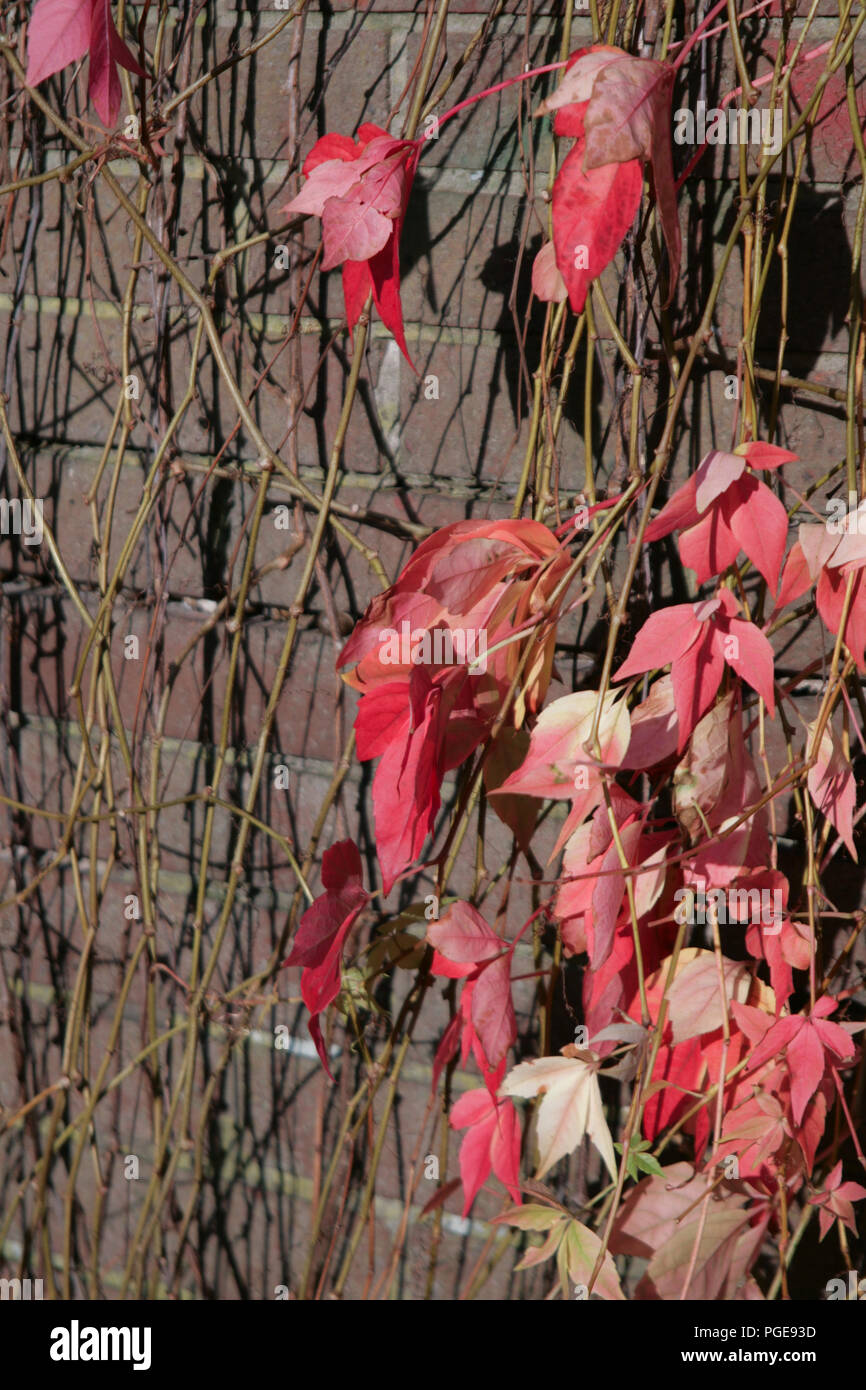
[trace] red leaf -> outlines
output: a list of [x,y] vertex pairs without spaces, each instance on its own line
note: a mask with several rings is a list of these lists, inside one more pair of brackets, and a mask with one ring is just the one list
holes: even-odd
[[[660,224],[668,251],[670,282],[665,304],[670,304],[677,283],[681,253],[681,242],[673,168],[671,134],[671,100],[675,74],[672,66],[649,59],[636,58],[623,52],[617,58],[600,66],[594,81],[585,118],[587,172],[617,162],[641,159],[651,161],[654,188]],[[589,61],[585,57],[577,67]]]
[[745,456],[750,467],[754,469],[773,469],[788,462],[797,461],[798,455],[790,451],[775,445],[758,441],[754,441],[740,446],[737,450]]
[[825,1066],[824,1049],[814,1027],[807,1025],[801,1027],[790,1040],[787,1049],[787,1058],[791,1079],[791,1091],[794,1123],[800,1125],[808,1103],[822,1081]]
[[28,28],[28,52],[27,83],[34,86],[73,62],[79,61],[89,50],[90,58],[88,84],[89,95],[100,118],[107,127],[115,124],[121,101],[121,87],[116,68],[117,63],[140,77],[145,75],[139,64],[117,33],[111,15],[110,0],[37,0]]
[[855,1057],[855,1049],[848,1033],[837,1025],[828,1023],[825,1016],[837,1007],[833,998],[826,996],[818,1000],[810,1015],[798,1014],[779,1019],[766,1033],[763,1039],[750,1055],[749,1072],[784,1053],[791,1080],[792,1114],[795,1126],[800,1127],[807,1107],[833,1063],[825,1054],[829,1053],[839,1061]]
[[450,1021],[438,1045],[433,1064],[431,1090],[435,1094],[441,1073],[455,1055],[459,1044],[463,1020],[458,1012]]
[[663,762],[677,751],[678,739],[678,727],[671,676],[666,675],[654,682],[646,698],[631,711],[631,738],[622,765],[624,769],[643,770]]
[[767,638],[753,623],[738,619],[729,619],[726,623],[721,619],[717,624],[723,643],[726,634],[736,639],[736,648],[722,646],[722,658],[760,695],[772,718],[775,709],[774,698],[774,661],[772,648]]
[[652,613],[636,635],[629,655],[614,675],[614,680],[622,680],[662,666],[677,659],[697,640],[700,634],[700,626],[695,614],[695,604],[680,604]]
[[322,270],[328,270],[346,260],[367,261],[383,249],[393,232],[393,224],[390,218],[382,214],[370,203],[361,203],[351,197],[332,197],[327,200],[322,214],[323,238],[326,249],[322,259]]
[[487,1091],[478,1089],[464,1093],[453,1106],[449,1117],[451,1126],[457,1129],[467,1128],[468,1132],[462,1141],[459,1159],[465,1198],[463,1214],[467,1215],[478,1192],[492,1169],[518,1205],[521,1201],[519,1182],[520,1128],[513,1104],[509,1099],[498,1100]]
[[502,954],[505,944],[473,906],[464,902],[457,902],[437,921],[429,922],[427,930],[428,940],[447,958],[458,963],[478,963],[491,960]]
[[585,143],[579,139],[565,159],[554,183],[552,209],[556,263],[567,289],[571,306],[577,312],[583,310],[589,285],[611,261],[632,224],[639,205],[642,186],[641,164],[636,159],[624,164],[610,164],[587,172],[583,166]]
[[749,476],[739,480],[730,491],[728,524],[740,547],[766,579],[771,592],[776,590],[787,537],[788,521],[786,509],[777,496],[759,479]]
[[693,729],[702,715],[707,711],[719,687],[724,669],[724,659],[715,639],[711,624],[708,619],[699,638],[672,665],[672,677],[679,728],[679,752],[683,749]]
[[143,71],[117,33],[112,20],[109,0],[92,0],[90,61],[88,86],[89,94],[98,115],[105,125],[114,126],[121,103],[121,85],[115,65],[119,65],[139,76],[144,76]]
[[362,699],[359,704],[355,724],[358,757],[362,762],[381,756],[409,731],[409,681],[396,681],[377,688],[374,699]]
[[650,543],[680,528],[679,550],[683,563],[694,570],[700,584],[721,573],[734,563],[740,550],[745,552],[775,591],[787,535],[787,513],[778,498],[748,469],[753,466],[776,466],[797,457],[774,446],[757,443],[739,448],[734,454],[713,450],[705,456],[694,475],[678,490],[646,530],[645,539]]
[[384,748],[373,782],[373,800],[376,828],[376,846],[386,894],[390,892],[396,878],[419,857],[426,838],[432,831],[440,802],[441,769],[438,765],[438,719],[441,690],[432,691],[425,705],[423,719],[414,729],[409,729],[408,712],[403,737]]
[[334,133],[328,133],[318,140],[306,158],[302,167],[303,173],[307,179],[316,167],[327,161],[337,159],[346,161],[355,159],[361,147],[350,137]]
[[307,183],[283,211],[316,215],[322,218],[324,253],[321,269],[326,270],[342,263],[347,322],[351,333],[371,290],[380,315],[414,370],[406,345],[399,292],[399,239],[420,150],[417,142],[394,139],[370,123],[360,126],[358,145],[344,137],[328,135],[319,140],[304,165]]
[[742,475],[746,468],[746,461],[740,456],[712,449],[703,459],[695,475],[695,502],[698,513],[703,514],[714,501],[725,493]]
[[368,895],[361,881],[362,866],[359,851],[352,840],[343,840],[327,850],[323,856],[322,881],[325,892],[314,900],[301,919],[290,954],[282,966],[302,966],[301,994],[310,1012],[309,1029],[328,1076],[332,1079],[318,1017],[339,994],[341,977],[341,952],[346,936],[368,900]]
[[676,529],[681,529],[695,525],[699,517],[696,498],[697,488],[697,474],[693,474],[682,487],[672,495],[657,517],[650,521],[645,530],[644,538],[647,543],[661,539]]
[[474,984],[471,1008],[472,1021],[487,1060],[491,1068],[498,1066],[517,1037],[517,1028],[510,983],[511,953],[509,952],[481,968]]
[[[843,747],[831,725],[826,725],[823,731],[815,765],[809,770],[807,781],[809,793],[815,805],[833,825],[856,861],[858,856],[853,836],[853,818],[856,805],[856,784],[850,760],[845,756]],[[811,744],[815,726],[808,725],[809,740]]]
[[720,588],[714,598],[699,603],[679,605],[653,613],[635,637],[630,655],[615,674],[617,680],[652,670],[668,662],[672,665],[671,674],[679,728],[678,752],[683,750],[697,722],[709,707],[719,686],[726,661],[760,694],[772,716],[774,712],[773,689],[773,653],[767,638],[753,625],[733,616],[740,611],[731,590]]
[[290,954],[284,962],[284,966],[317,967],[326,958],[337,934],[347,922],[351,923],[369,899],[361,881],[362,866],[359,852],[353,841],[345,839],[324,852],[322,866],[322,882],[326,892],[315,899],[301,918]]
[[[587,938],[590,961],[593,969],[599,968],[609,957],[613,944],[615,928],[626,888],[626,879],[616,844],[612,843],[602,859],[599,874],[593,889],[592,900],[591,927],[588,922]],[[636,861],[636,852],[641,833],[641,824],[635,820],[620,828],[620,840],[628,862],[633,865]]]
[[26,80],[29,86],[36,86],[71,63],[81,60],[88,51],[91,37],[91,0],[37,0],[28,24],[27,41],[27,64]]

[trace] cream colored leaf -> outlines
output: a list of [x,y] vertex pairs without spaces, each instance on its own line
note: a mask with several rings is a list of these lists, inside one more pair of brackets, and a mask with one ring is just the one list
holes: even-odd
[[601,1155],[612,1177],[616,1179],[616,1165],[611,1136],[604,1115],[596,1067],[583,1059],[559,1056],[543,1058],[519,1064],[506,1077],[500,1089],[499,1095],[528,1098],[543,1095],[537,1114],[537,1141],[539,1153],[538,1178],[542,1177],[558,1160],[574,1150],[584,1137],[589,1137]]

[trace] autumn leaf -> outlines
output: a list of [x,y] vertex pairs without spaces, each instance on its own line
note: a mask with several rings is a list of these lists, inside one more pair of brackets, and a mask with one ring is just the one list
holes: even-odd
[[572,308],[582,310],[589,283],[609,264],[635,217],[642,188],[642,161],[650,163],[660,224],[670,259],[668,303],[672,300],[678,276],[681,248],[671,147],[671,97],[675,71],[670,65],[632,56],[610,45],[598,45],[573,53],[560,86],[535,114],[554,114],[554,133],[576,139],[558,174],[553,193],[553,226],[556,262],[567,287]]
[[696,603],[675,605],[652,613],[636,636],[629,656],[614,675],[614,679],[621,680],[670,664],[679,728],[679,751],[683,750],[700,717],[707,711],[719,687],[726,663],[751,685],[763,699],[772,717],[775,711],[773,680],[773,651],[765,635],[755,625],[740,618],[737,601],[729,589],[721,587],[713,598]]
[[519,1064],[509,1072],[500,1088],[500,1095],[528,1098],[543,1095],[538,1109],[536,1138],[539,1154],[537,1178],[541,1178],[561,1158],[572,1151],[586,1137],[590,1138],[601,1155],[612,1177],[616,1179],[616,1165],[611,1137],[603,1111],[596,1064],[573,1055],[542,1058]]
[[523,1230],[538,1232],[547,1231],[564,1219],[562,1213],[554,1208],[531,1203],[511,1209],[493,1218],[491,1224],[501,1223],[511,1225]]
[[683,961],[667,994],[668,1010],[674,1045],[694,1037],[713,1032],[722,1026],[724,1016],[733,998],[745,1003],[748,997],[751,983],[747,965],[723,957],[722,965],[725,993],[724,1004],[722,997],[718,963],[714,952],[698,949],[692,957]]
[[767,1031],[763,1039],[751,1053],[747,1070],[751,1072],[769,1060],[784,1054],[791,1077],[792,1114],[795,1125],[800,1126],[807,1105],[823,1080],[826,1072],[855,1057],[856,1050],[848,1032],[837,1024],[830,1022],[828,1016],[836,1010],[836,1001],[826,994],[816,1002],[810,1014],[789,1015],[776,1021]]
[[713,450],[705,456],[694,475],[678,490],[645,530],[645,542],[657,541],[675,530],[680,530],[679,551],[683,564],[693,569],[700,584],[732,566],[742,550],[764,576],[772,592],[776,591],[788,530],[787,512],[779,499],[751,470],[775,467],[796,459],[798,455],[769,444],[753,443],[740,446],[734,453]]
[[650,161],[660,225],[669,252],[669,286],[664,305],[671,303],[678,278],[681,255],[681,242],[672,157],[671,128],[671,102],[675,73],[671,65],[622,53],[616,60],[602,66],[595,79],[586,115],[587,144],[585,166],[588,171],[614,162],[621,163],[635,159]]
[[333,845],[323,855],[321,876],[324,893],[317,897],[301,918],[290,953],[282,967],[302,966],[301,993],[310,1014],[308,1027],[327,1074],[333,1082],[318,1018],[339,993],[341,981],[341,951],[348,933],[369,898],[361,880],[362,868],[360,854],[354,842],[348,838]]
[[730,1299],[740,1296],[749,1272],[759,1252],[770,1213],[758,1207],[758,1221],[746,1206],[746,1196],[724,1183],[707,1198],[708,1179],[683,1161],[664,1168],[662,1175],[649,1176],[627,1194],[614,1224],[610,1245],[612,1252],[648,1259],[648,1268],[635,1293],[637,1299]]
[[749,1212],[719,1206],[711,1201],[701,1227],[697,1214],[692,1220],[686,1220],[649,1262],[644,1280],[655,1289],[655,1296],[664,1299],[712,1300],[721,1297],[740,1237],[745,1234],[749,1224]]
[[866,1188],[854,1181],[842,1183],[842,1163],[840,1159],[825,1179],[823,1190],[808,1197],[809,1203],[819,1208],[820,1239],[823,1240],[838,1218],[856,1237],[857,1228],[852,1203],[866,1198]]
[[464,1061],[472,1047],[489,1087],[495,1089],[501,1079],[501,1072],[493,1084],[492,1076],[504,1061],[505,1055],[518,1036],[510,982],[512,952],[470,904],[458,902],[441,918],[428,925],[428,939],[435,949],[432,969],[434,974],[466,979],[459,1016],[464,1020],[463,1051]]
[[145,76],[144,71],[120,37],[113,23],[109,0],[37,0],[28,25],[26,82],[33,87],[72,63],[80,61],[89,51],[88,92],[99,117],[106,126],[115,125],[121,102],[121,87],[116,64],[139,76]]
[[[483,771],[484,786],[487,793],[500,792],[504,783],[524,762],[530,746],[530,735],[526,729],[513,729],[506,726],[500,732],[484,762]],[[499,794],[495,796],[490,795],[489,804],[497,816],[513,833],[520,848],[525,852],[529,849],[541,806],[541,801],[524,795]]]
[[544,302],[563,302],[568,296],[568,290],[564,279],[556,263],[556,250],[553,242],[548,242],[538,251],[533,262],[531,281],[533,293]]
[[[599,806],[591,823],[582,827],[570,839],[565,849],[562,878],[554,909],[562,924],[563,940],[571,951],[586,949],[589,955],[591,970],[598,970],[610,957],[621,912],[629,913],[626,872],[620,861],[620,845],[628,866],[644,870],[631,876],[637,917],[646,915],[659,897],[665,882],[665,856],[667,840],[644,835],[642,821],[634,813],[637,804],[625,797],[626,804],[617,813],[619,845],[614,839],[606,806]],[[612,807],[624,795],[614,784]],[[594,858],[588,859],[593,850],[599,851]]]
[[[548,1233],[542,1244],[531,1246],[515,1266],[515,1271],[522,1271],[539,1265],[555,1255],[559,1256],[560,1273],[565,1272],[575,1286],[587,1288],[602,1242],[597,1234],[567,1213],[535,1204],[509,1209],[494,1219],[494,1223],[508,1224],[522,1230]],[[625,1298],[611,1253],[607,1250],[591,1293],[603,1299],[617,1301]]]
[[467,1215],[477,1194],[491,1171],[505,1186],[514,1201],[519,1204],[521,1200],[519,1178],[520,1142],[520,1126],[516,1110],[510,1100],[497,1100],[485,1088],[464,1092],[452,1108],[449,1119],[452,1128],[468,1130],[461,1144],[459,1161],[465,1197],[463,1215]]
[[604,695],[598,733],[601,759],[597,760],[586,750],[598,702],[598,692],[580,691],[553,701],[539,716],[531,733],[528,753],[522,764],[491,794],[493,799],[504,793],[519,793],[540,797],[572,800],[571,809],[557,840],[554,854],[581,823],[603,800],[602,770],[618,768],[627,748],[630,734],[628,709],[624,700],[618,699],[615,691]]
[[[565,158],[554,183],[552,202],[555,259],[573,310],[579,313],[584,309],[589,285],[612,260],[633,222],[639,206],[643,180],[639,162],[612,164],[588,171],[584,168],[585,142],[579,139]],[[544,284],[539,277],[534,286],[540,298],[555,298],[556,294],[541,294]],[[555,280],[552,287],[559,292]]]
[[746,948],[754,958],[768,961],[771,985],[775,995],[778,1009],[783,1007],[793,991],[793,968],[804,971],[808,969],[814,947],[812,928],[805,922],[793,921],[786,913],[790,889],[787,877],[778,871],[764,868],[754,870],[737,881],[738,887],[778,894],[781,907],[780,915],[771,922],[752,922],[746,933]]
[[665,761],[677,751],[679,735],[673,685],[670,675],[664,675],[653,683],[646,698],[630,711],[631,736],[622,764],[623,769],[643,770]]
[[639,205],[643,180],[639,160],[589,171],[585,168],[586,144],[584,125],[587,98],[573,95],[576,90],[592,90],[586,67],[587,63],[595,74],[601,64],[619,52],[605,49],[606,58],[595,51],[583,50],[573,56],[560,88],[538,108],[536,115],[553,113],[555,134],[574,137],[576,142],[565,158],[554,183],[552,202],[553,243],[540,251],[533,268],[533,290],[541,300],[559,302],[567,296],[575,312],[583,311],[590,282],[610,263],[633,222]]
[[358,142],[329,132],[315,144],[302,167],[307,183],[281,211],[321,217],[324,249],[322,270],[341,265],[348,327],[351,333],[371,292],[382,321],[392,333],[409,365],[415,370],[406,345],[400,296],[399,241],[420,152],[419,142],[396,139],[371,122],[360,126]]
[[[814,585],[816,607],[830,633],[839,634],[847,607],[843,638],[860,671],[866,671],[866,513],[862,502],[843,516],[837,526],[801,524],[797,541],[786,559],[774,612],[778,613]],[[847,593],[852,575],[850,601]]]
[[524,624],[533,642],[532,657],[523,672],[524,688],[511,710],[514,728],[541,703],[551,677],[556,630],[554,612],[542,628],[530,626],[533,614],[548,600],[569,562],[552,531],[536,522],[457,522],[433,534],[416,549],[394,585],[373,600],[337,659],[337,668],[354,667],[343,678],[363,695],[355,720],[359,759],[381,759],[372,784],[377,850],[386,893],[419,856],[439,810],[441,782],[448,772],[464,764],[490,731],[521,660],[521,644],[507,639]]
[[450,960],[461,965],[468,964],[474,966],[494,959],[503,952],[505,944],[476,910],[469,903],[457,902],[437,920],[429,922],[427,930],[428,941],[440,952]]
[[[853,835],[853,820],[856,807],[856,784],[850,758],[845,754],[841,742],[829,722],[823,729],[815,763],[809,770],[807,777],[807,788],[814,804],[836,829],[855,862],[858,857]],[[810,747],[816,730],[816,722],[807,727],[808,743]]]

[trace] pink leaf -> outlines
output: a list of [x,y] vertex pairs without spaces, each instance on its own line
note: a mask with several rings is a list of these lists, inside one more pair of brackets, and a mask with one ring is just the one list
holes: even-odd
[[750,467],[754,469],[774,469],[788,462],[796,461],[799,457],[795,453],[775,445],[758,441],[754,441],[747,444],[740,446],[738,451],[745,456]]
[[735,492],[736,504],[731,509],[727,523],[740,546],[767,581],[771,593],[776,590],[788,532],[788,518],[784,505],[764,483],[751,476],[739,480]]
[[478,963],[491,960],[502,954],[505,945],[474,907],[464,902],[457,902],[437,921],[430,922],[427,931],[428,940],[447,958],[458,963]]
[[[858,858],[853,836],[853,819],[856,806],[856,784],[850,761],[845,757],[843,748],[832,727],[828,724],[823,731],[815,765],[808,771],[807,784],[810,796],[818,809],[834,826],[854,859]],[[814,725],[809,725],[810,743],[813,736]]]
[[696,495],[697,489],[697,475],[693,474],[670,498],[657,517],[650,521],[644,533],[644,539],[648,543],[665,537],[674,530],[692,526],[698,521],[698,515]]
[[772,617],[776,615],[789,603],[795,600],[810,588],[813,582],[807,560],[798,541],[788,555],[783,570],[778,595]]
[[665,304],[670,303],[676,286],[681,255],[681,240],[673,169],[671,135],[671,100],[675,75],[673,67],[650,59],[635,58],[623,52],[619,58],[604,65],[596,77],[585,118],[586,138],[586,172],[611,163],[637,159],[650,160],[659,220],[668,252],[670,267],[670,284]]
[[612,678],[620,680],[661,667],[681,656],[700,637],[700,627],[692,604],[680,604],[652,613],[636,635],[628,657]]
[[328,197],[322,213],[323,238],[325,249],[322,261],[322,269],[327,270],[346,260],[367,261],[384,248],[393,231],[393,220],[378,211],[371,203],[363,203],[352,197]]
[[570,303],[576,313],[583,310],[589,285],[611,261],[632,224],[639,205],[642,186],[641,164],[635,160],[623,164],[611,164],[587,172],[583,167],[584,143],[579,139],[565,159],[554,183],[553,196],[553,234],[556,263],[567,289]]
[[[591,96],[597,75],[606,65],[622,57],[622,49],[607,45],[594,45],[588,48],[576,51],[570,58],[563,79],[555,91],[539,105],[535,115],[552,114],[579,103],[585,107]],[[557,129],[558,134],[566,133]]]
[[442,1071],[456,1054],[459,1044],[463,1021],[460,1014],[456,1013],[449,1023],[438,1045],[433,1064],[431,1090],[435,1094],[438,1086],[438,1082]]
[[724,494],[718,505],[711,508],[694,525],[683,531],[679,540],[679,552],[683,564],[694,570],[699,583],[704,583],[711,577],[722,573],[735,562],[740,549],[740,543],[731,530],[729,522],[730,505],[728,496]]
[[[606,962],[611,952],[617,920],[626,890],[626,876],[621,865],[617,845],[612,843],[602,859],[598,876],[592,894],[592,924],[587,934],[591,967],[597,969]],[[626,858],[631,865],[635,862],[637,846],[640,839],[641,827],[637,820],[620,828],[620,839]]]
[[121,85],[116,68],[117,64],[140,76],[145,74],[117,33],[112,20],[109,0],[92,0],[89,78],[89,94],[98,115],[106,126],[113,126],[116,122],[121,102]]
[[27,85],[35,86],[71,63],[79,61],[88,51],[91,35],[91,0],[37,0],[28,24],[27,43],[28,62],[26,76]]
[[719,687],[724,669],[724,657],[711,622],[707,622],[700,636],[672,665],[672,677],[679,727],[679,751],[683,750],[695,725],[709,707]]
[[[327,200],[333,197],[341,198],[348,194],[358,181],[357,165],[351,158],[343,156],[316,162],[299,193],[280,210],[289,213],[322,216]],[[342,140],[348,137],[326,136],[323,140]],[[355,149],[354,142],[349,141],[350,146]]]
[[631,739],[622,765],[624,769],[642,770],[663,762],[677,751],[678,728],[671,675],[664,675],[654,682],[646,699],[631,711]]
[[741,457],[721,451],[713,450],[704,457],[698,468],[695,478],[696,483],[695,498],[697,510],[701,514],[742,475],[746,468],[746,461]]
[[[729,636],[735,640],[736,646],[732,643],[721,647],[724,660],[760,695],[772,717],[775,711],[774,694],[774,660],[772,648],[767,638],[753,623],[738,619],[729,619],[727,626]],[[722,629],[721,637],[723,645],[726,640]]]
[[688,1039],[713,1032],[722,1026],[724,1010],[735,999],[744,1004],[748,997],[751,982],[747,966],[743,963],[725,959],[723,965],[725,1000],[723,1004],[717,959],[712,951],[698,950],[690,958],[681,956],[675,979],[667,995],[674,1046]]
[[800,1125],[807,1105],[820,1084],[824,1074],[825,1064],[824,1049],[814,1027],[806,1023],[792,1038],[787,1047],[787,1057],[791,1078],[791,1093],[793,1105],[793,1118],[796,1125]]
[[496,1068],[518,1036],[510,985],[511,952],[482,967],[475,982],[471,1010],[472,1021],[490,1067]]
[[534,259],[531,280],[533,293],[543,302],[562,302],[567,298],[568,292],[565,281],[557,266],[554,242],[548,242],[539,251]]
[[318,1017],[339,994],[341,979],[341,952],[348,933],[368,900],[368,896],[361,881],[361,863],[359,851],[350,839],[336,844],[324,853],[322,867],[322,883],[326,891],[314,900],[301,919],[289,957],[283,962],[283,966],[302,966],[301,994],[310,1013],[309,1030],[328,1076],[333,1081]]

